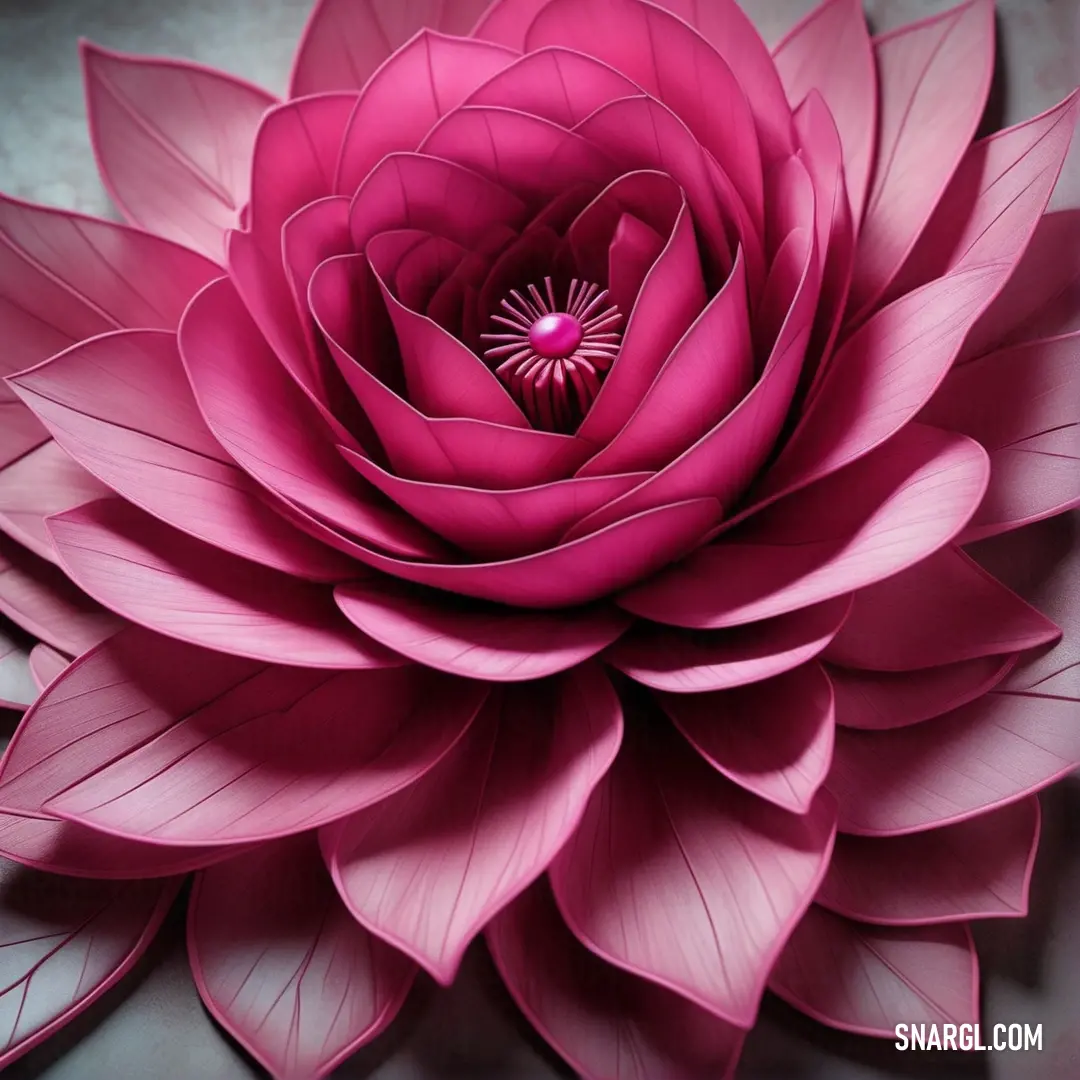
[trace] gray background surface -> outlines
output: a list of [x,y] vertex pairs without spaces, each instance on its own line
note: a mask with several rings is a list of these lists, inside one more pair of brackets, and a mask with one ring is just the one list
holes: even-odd
[[[280,93],[309,4],[306,0],[0,0],[0,189],[24,198],[103,215],[111,213],[96,176],[87,138],[75,48],[79,36],[122,50],[186,57],[230,70]],[[984,976],[984,1024],[1022,1022],[1043,1024],[1044,1052],[970,1054],[898,1053],[887,1044],[826,1031],[771,998],[747,1044],[739,1080],[881,1080],[892,1076],[971,1080],[1078,1080],[1080,1076],[1080,782],[1073,779],[1044,796],[1044,838],[1036,870],[1032,914],[1026,921],[987,923],[977,929]],[[204,1013],[186,968],[179,909],[137,969],[54,1039],[25,1056],[4,1073],[12,1080],[47,1077],[51,1080],[243,1080],[261,1073]],[[459,981],[447,992],[421,980],[393,1029],[335,1072],[335,1077],[411,1080],[458,1077],[474,1080],[539,1080],[570,1075],[518,1018],[481,949],[473,948]],[[1057,102],[1077,84],[1080,65],[1080,0],[998,0],[998,70],[985,130],[1020,121]],[[884,30],[951,6],[942,0],[872,0],[866,5],[875,30]],[[768,40],[774,41],[814,0],[742,0]],[[1080,206],[1080,147],[1075,146],[1053,204]],[[1077,559],[1044,570],[1044,595],[1076,586]],[[1080,549],[1080,528],[1075,517],[1046,525],[1058,534],[1061,549]]]

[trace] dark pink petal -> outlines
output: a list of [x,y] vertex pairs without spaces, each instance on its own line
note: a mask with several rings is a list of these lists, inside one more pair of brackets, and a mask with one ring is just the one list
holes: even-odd
[[114,202],[129,221],[170,240],[177,241],[221,263],[225,231],[239,225],[239,211],[249,198],[252,146],[262,114],[276,102],[270,94],[235,77],[186,61],[129,55],[107,50],[83,41],[81,49],[91,136],[102,179]]
[[359,633],[339,614],[328,586],[301,580],[201,543],[118,499],[103,499],[49,519],[49,530],[62,568],[87,594],[135,623],[185,642],[256,659],[310,667],[356,669],[390,666],[398,662],[390,653]]
[[1004,679],[1015,663],[1015,656],[988,656],[912,671],[890,672],[864,671],[826,665],[833,686],[837,725],[874,731],[906,726],[943,715],[982,696]]
[[[538,486],[501,491],[405,480],[380,468],[372,461],[343,447],[341,453],[360,473],[407,512],[443,538],[475,556],[485,558],[513,557],[553,546],[568,529],[585,516],[646,480],[649,473],[641,473],[560,480]],[[0,472],[0,491],[4,483]]]
[[227,279],[220,279],[201,291],[187,311],[179,332],[180,352],[199,407],[212,433],[239,466],[265,487],[364,540],[403,555],[425,557],[440,551],[440,544],[374,491],[341,459],[312,407],[285,373],[245,311],[235,290]]
[[796,930],[770,978],[769,988],[790,1004],[819,1022],[853,1033],[896,1039],[896,1024],[968,1024],[978,1022],[978,962],[967,924],[951,924],[911,927],[876,927],[849,921],[814,904]]
[[81,1013],[127,973],[146,949],[175,898],[179,882],[173,880],[118,883],[97,881],[74,882],[0,860],[0,959],[4,973],[0,1004],[5,1016],[4,1032],[0,1046],[0,1069],[7,1066]]
[[781,501],[651,581],[622,595],[619,605],[648,619],[686,627],[719,628],[765,619],[862,588],[906,569],[950,542],[967,521],[985,490],[989,471],[985,452],[971,440],[912,423],[879,449],[850,467]]
[[56,442],[49,440],[5,468],[0,469],[0,530],[42,558],[52,561],[56,558],[45,527],[45,517],[110,494],[109,490],[69,456]]
[[838,729],[832,769],[826,785],[840,803],[840,830],[858,835],[891,836],[919,832],[978,816],[991,809],[1018,800],[1064,776],[1080,765],[1080,739],[1075,700],[1006,688],[996,690],[932,722],[882,731]]
[[576,827],[590,795],[618,752],[622,731],[622,715],[618,699],[599,665],[586,665],[557,677],[551,682],[497,690],[461,742],[428,775],[397,796],[324,830],[323,848],[339,891],[352,914],[373,932],[413,957],[441,983],[451,983],[466,947],[487,921],[539,876]]
[[[525,50],[528,54],[549,46],[560,46],[596,57],[669,107],[683,122],[728,175],[754,221],[760,227],[764,219],[764,190],[759,146],[753,116],[745,94],[725,59],[685,22],[660,8],[634,0],[553,0],[544,7],[526,33]],[[717,100],[725,102],[722,109],[715,108]]]
[[394,1019],[413,981],[415,965],[370,935],[352,919],[332,888],[313,836],[298,836],[268,844],[198,874],[188,909],[188,951],[198,991],[210,1013],[275,1077],[284,1080],[316,1080],[329,1074],[338,1064],[376,1036]]
[[873,177],[861,227],[850,304],[853,313],[864,313],[883,294],[926,224],[971,141],[982,114],[990,84],[994,53],[994,9],[991,0],[969,0],[950,11],[898,29],[875,40],[874,49],[880,92],[879,126]]
[[122,621],[103,609],[72,583],[58,567],[35,556],[20,545],[9,542],[0,542],[0,612],[28,633],[67,654],[74,656],[108,638],[122,625]]
[[966,543],[1056,515],[1080,503],[1080,331],[1066,336],[1029,342],[980,357],[953,369],[921,415],[928,422],[969,435],[989,450],[992,470],[988,492],[962,537]]
[[[214,668],[205,679],[195,672],[200,652],[174,645],[173,662],[184,665],[171,676],[199,686],[184,693],[129,668],[130,637],[115,649],[88,654],[93,663],[75,663],[42,697],[20,725],[0,779],[0,804],[15,811],[46,812],[121,838],[180,848],[235,845],[306,831],[379,801],[417,780],[455,744],[485,699],[486,687],[414,668],[342,673],[249,664],[249,670]],[[120,679],[102,684],[101,675],[120,667]],[[45,762],[32,755],[43,745],[51,750]]]
[[657,694],[660,705],[704,759],[739,786],[776,805],[797,814],[807,813],[828,772],[833,745],[834,711],[831,685],[820,665],[810,663],[765,681],[711,693]]
[[902,671],[932,667],[985,656],[1019,652],[1058,640],[1061,630],[955,547],[947,547],[895,576],[855,593],[851,612],[842,629],[826,650],[825,659],[848,667],[888,671]]
[[1040,832],[1039,800],[1030,798],[959,824],[908,836],[885,838],[839,835],[828,872],[814,900],[837,914],[875,924],[897,926],[963,921],[970,918],[1026,916],[1029,886]]
[[604,654],[605,661],[638,682],[666,692],[698,694],[757,682],[787,672],[820,654],[845,620],[850,602],[846,596],[803,608],[764,622],[754,623],[731,631],[699,632],[640,622]]
[[[349,196],[356,191],[375,166],[390,152],[416,150],[429,132],[444,115],[461,105],[475,90],[519,58],[517,52],[488,42],[447,36],[424,29],[388,59],[365,87],[353,112],[341,145],[334,190]],[[497,105],[512,105],[503,100]]]
[[360,90],[380,65],[419,31],[427,27],[453,36],[466,36],[492,0],[411,0],[404,4],[397,0],[318,0],[308,20],[294,62],[290,79],[289,96],[294,98],[325,91],[342,90]]
[[517,612],[501,608],[484,609],[472,602],[467,606],[455,605],[450,598],[410,591],[390,580],[346,584],[335,591],[336,600],[349,619],[371,637],[423,666],[488,682],[519,682],[551,675],[573,667],[604,649],[624,631],[631,621],[613,608],[586,609],[567,613]]
[[402,579],[470,596],[515,606],[543,609],[580,605],[616,591],[659,570],[695,546],[718,522],[722,510],[715,499],[704,498],[661,506],[630,517],[571,542],[565,542],[544,551],[506,561],[471,564],[423,564],[390,558],[372,551],[362,557],[368,565]]
[[[738,404],[752,385],[754,374],[745,266],[740,249],[730,277],[671,352],[631,417],[611,442],[585,465],[579,475],[607,475],[662,468],[704,436]],[[692,394],[687,393],[687,386],[695,387]]]
[[[203,541],[291,575],[318,580],[339,580],[349,576],[348,562],[292,527],[260,497],[257,485],[231,463],[206,426],[193,397],[172,333],[132,330],[103,335],[69,349],[44,364],[11,380],[23,399],[33,407],[77,465],[52,442],[24,460],[31,462],[43,454],[50,469],[42,510],[54,514],[108,494],[90,473],[122,496],[163,521]],[[23,464],[0,473],[0,524],[3,512],[5,480]]]
[[25,406],[16,399],[6,384],[0,382],[0,469],[5,468],[47,440],[48,432]]
[[753,1025],[768,972],[824,875],[834,834],[834,809],[828,796],[820,796],[806,816],[791,815],[741,790],[706,764],[684,740],[661,722],[644,730],[630,729],[615,765],[595,791],[576,834],[553,862],[550,875],[559,907],[576,937],[605,961],[671,989],[738,1027]]
[[1044,211],[1060,174],[1076,123],[1080,94],[1078,90],[1058,105],[1034,118],[974,143],[966,153],[934,213],[889,291],[894,297],[955,270],[995,262],[1016,263],[1023,254]]
[[[5,343],[0,358],[0,377],[32,366],[86,338],[127,326],[174,330],[191,296],[221,272],[211,262],[174,244],[124,226],[73,213],[28,204],[0,195],[0,338]],[[0,382],[4,442],[9,435],[7,402],[15,399],[11,391]]]
[[818,389],[775,465],[770,469],[761,492],[768,500],[799,488],[861,458],[903,427],[930,399],[956,357],[967,332],[1006,280],[1010,267],[1005,263],[990,263],[937,279],[882,309],[848,339],[829,362]]
[[[467,104],[507,108],[542,117],[570,130],[603,104],[634,94],[640,89],[624,75],[590,56],[567,49],[543,48],[526,54],[483,83],[466,100]],[[552,92],[557,84],[560,90]]]
[[1080,329],[1076,314],[1080,307],[1080,269],[1074,256],[1080,241],[1080,209],[1048,213],[1041,218],[1027,248],[1006,285],[969,334],[960,358],[960,362],[982,355],[1002,345],[1055,336]]
[[2,624],[0,624],[0,709],[13,709],[21,712],[36,699],[39,689],[29,664],[25,648],[5,632]]
[[43,643],[39,643],[31,649],[29,656],[29,665],[31,674],[39,692],[41,691],[69,665],[71,659],[66,655]]
[[79,824],[45,816],[39,810],[34,817],[0,812],[0,855],[22,865],[51,874],[102,880],[125,880],[172,876],[209,865],[240,851],[241,847],[173,848],[108,835]]
[[791,106],[796,108],[814,91],[819,93],[836,123],[843,149],[844,171],[853,221],[860,222],[870,180],[876,140],[878,86],[874,58],[861,0],[825,0],[811,10],[774,49],[773,58]]
[[680,996],[605,963],[578,942],[563,922],[546,881],[539,881],[495,917],[484,932],[487,944],[506,986],[532,1025],[579,1074],[589,1080],[730,1080],[742,1043],[743,1033]]

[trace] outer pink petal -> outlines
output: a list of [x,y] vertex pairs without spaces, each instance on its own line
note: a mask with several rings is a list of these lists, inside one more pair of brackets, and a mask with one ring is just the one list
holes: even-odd
[[875,731],[907,726],[943,715],[982,696],[1003,680],[1015,664],[1015,656],[988,656],[914,671],[884,672],[855,670],[828,665],[827,669],[834,692],[837,724],[846,727]]
[[360,90],[379,66],[417,32],[426,27],[456,36],[467,35],[492,0],[408,0],[318,0],[310,16],[295,57],[290,80],[289,97],[297,97],[330,90]]
[[594,793],[578,831],[552,864],[551,879],[559,908],[576,936],[605,961],[667,987],[741,1028],[753,1025],[768,972],[823,876],[834,836],[834,809],[824,794],[805,817],[793,816],[737,788],[711,768],[677,735],[661,723],[644,731],[631,730],[613,769]]
[[838,730],[832,769],[826,785],[840,803],[840,830],[858,835],[891,836],[919,832],[978,816],[998,806],[1017,801],[1059,779],[1080,765],[1080,728],[1076,723],[1076,700],[1011,689],[1006,686],[931,722],[884,731]]
[[470,94],[519,58],[517,52],[488,42],[445,36],[425,29],[387,59],[365,88],[352,114],[340,150],[334,190],[347,195],[354,193],[381,159],[394,151],[415,151],[440,119],[467,99]]
[[0,530],[42,558],[52,561],[56,558],[45,527],[45,517],[110,494],[109,490],[63,451],[56,442],[49,440],[0,471]]
[[[172,333],[134,330],[107,334],[76,346],[34,369],[16,376],[11,382],[49,427],[61,447],[110,488],[158,518],[203,541],[286,573],[315,580],[339,580],[349,576],[349,562],[292,527],[260,497],[257,485],[231,463],[206,426],[196,405]],[[44,453],[53,470],[42,511],[56,513],[109,493],[52,443],[24,459],[28,463]],[[0,516],[3,512],[5,482],[21,463],[0,474]],[[76,486],[71,497],[65,498],[64,487]],[[59,482],[74,472],[67,486]]]
[[1027,914],[1029,885],[1040,832],[1039,799],[1030,798],[962,823],[914,835],[886,839],[839,835],[828,872],[814,900],[837,914],[875,924],[898,926],[962,921],[969,918],[1021,917]]
[[956,547],[948,547],[889,579],[855,593],[850,617],[825,652],[825,659],[848,667],[888,671],[902,671],[932,667],[985,656],[1019,652],[1058,640],[1061,630],[984,570]]
[[876,141],[878,84],[874,58],[861,0],[824,0],[798,23],[773,50],[773,57],[791,107],[798,107],[814,90],[820,94],[835,121],[843,148],[844,174],[854,222],[858,225],[869,188]]
[[605,653],[604,660],[633,679],[655,689],[675,693],[699,694],[759,682],[798,667],[818,655],[841,627],[849,608],[848,597],[842,597],[729,631],[699,632],[640,622]]
[[44,690],[71,662],[68,656],[43,643],[39,643],[31,649],[29,656],[29,663],[31,674],[39,692]]
[[720,628],[768,618],[850,592],[898,573],[947,544],[966,523],[985,490],[989,472],[985,453],[971,440],[912,423],[881,448],[849,468],[787,498],[648,583],[630,590],[619,599],[620,606],[652,620],[689,627]]
[[797,814],[807,813],[830,768],[835,723],[832,688],[820,665],[810,663],[770,679],[728,690],[701,694],[657,694],[660,705],[695,748],[712,765],[733,782],[773,804]]
[[224,278],[200,291],[186,313],[179,334],[180,351],[200,410],[216,439],[244,470],[268,489],[366,541],[407,556],[430,556],[440,549],[438,542],[375,492],[339,457],[319,418],[282,369],[246,313],[233,286]]
[[185,642],[257,659],[309,667],[356,669],[391,666],[399,662],[392,654],[359,633],[342,617],[334,604],[329,586],[306,582],[205,545],[118,499],[103,499],[49,519],[49,530],[62,568],[87,594],[135,623]]
[[994,50],[994,12],[992,0],[968,0],[954,9],[885,35],[874,42],[880,97],[879,128],[873,179],[862,222],[850,304],[853,314],[865,313],[884,292],[923,229],[964,154],[981,117],[991,81]]
[[1050,517],[1080,504],[1080,331],[1063,337],[1033,341],[981,357],[952,370],[922,415],[929,422],[972,436],[989,450],[992,470],[989,491],[962,537],[966,543]]
[[189,904],[188,945],[193,974],[202,999],[212,1014],[277,1080],[317,1080],[382,1031],[392,1021],[410,989],[416,969],[405,957],[372,937],[353,920],[337,896],[321,862],[313,835],[278,840],[200,873]]
[[464,739],[429,775],[398,796],[347,819],[323,833],[323,846],[336,884],[352,914],[375,933],[412,956],[441,983],[451,983],[467,946],[488,920],[540,875],[577,825],[590,795],[616,756],[622,733],[622,714],[617,696],[598,665],[587,665],[560,676],[553,683],[507,688],[495,693]]
[[[78,741],[69,730],[50,762],[53,772],[46,777],[34,761],[13,780],[19,789],[39,797],[64,786],[45,802],[45,811],[118,837],[175,847],[226,846],[270,839],[314,828],[384,799],[416,781],[442,758],[461,736],[486,697],[485,687],[414,669],[338,674],[268,667],[195,711],[136,717],[99,727]],[[57,700],[72,684],[62,678],[23,723],[27,730],[53,724],[64,704]],[[11,762],[4,769],[0,798],[6,795]],[[40,714],[52,704],[44,722]]]
[[239,224],[239,214],[249,197],[252,147],[261,116],[276,100],[265,91],[226,74],[190,62],[129,55],[106,50],[83,41],[81,47],[91,137],[102,178],[112,198],[128,220],[156,234],[178,242],[222,262],[224,233]]
[[75,882],[30,870],[4,860],[0,861],[0,954],[5,972],[0,1000],[6,1019],[0,1050],[0,1069],[7,1066],[81,1013],[127,973],[146,949],[175,898],[179,882],[171,880],[117,883],[93,881]]
[[799,925],[769,980],[770,989],[799,1010],[828,1026],[859,1034],[896,1039],[896,1024],[971,1024],[978,1021],[978,963],[970,932],[965,924],[891,928],[875,927],[846,920],[814,905]]
[[0,541],[0,612],[28,633],[67,654],[76,655],[111,636],[123,622],[103,609],[69,581],[62,571],[16,544]]
[[678,995],[615,968],[592,954],[574,938],[561,918],[546,881],[536,883],[492,920],[485,933],[486,941],[506,986],[533,1026],[585,1080],[730,1080],[742,1045],[743,1033]]
[[579,664],[611,644],[630,624],[630,619],[613,608],[580,609],[569,613],[519,612],[498,607],[484,609],[472,601],[465,607],[440,594],[425,594],[385,579],[344,585],[335,591],[335,598],[347,617],[369,636],[426,667],[488,682],[520,682],[552,675]]

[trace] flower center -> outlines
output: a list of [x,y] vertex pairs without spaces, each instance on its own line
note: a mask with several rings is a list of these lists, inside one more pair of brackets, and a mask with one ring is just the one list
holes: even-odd
[[551,279],[546,277],[544,295],[534,284],[527,288],[528,297],[515,289],[501,303],[502,313],[492,316],[499,332],[482,335],[483,340],[495,343],[483,354],[490,361],[499,363],[495,371],[535,428],[569,434],[577,429],[600,390],[602,379],[613,363],[618,352],[621,334],[613,329],[623,318],[615,306],[605,303],[609,293],[594,284],[572,280],[564,306],[557,304]]

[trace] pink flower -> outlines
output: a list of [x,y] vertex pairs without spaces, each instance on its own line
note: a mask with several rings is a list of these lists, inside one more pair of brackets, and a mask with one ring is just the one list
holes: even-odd
[[[40,917],[71,946],[52,953],[53,979],[8,980],[35,1005],[13,1028],[1,1064],[38,1042],[118,979],[143,950],[187,871],[198,870],[188,912],[191,964],[206,1007],[277,1077],[320,1077],[391,1022],[419,967],[449,984],[469,943],[482,934],[512,996],[550,1044],[585,1077],[716,1077],[731,1071],[766,987],[827,1025],[890,1038],[895,1022],[974,1022],[978,985],[968,919],[1023,914],[1040,820],[1035,792],[1080,764],[1075,643],[985,567],[1015,575],[1024,555],[1008,533],[1080,504],[1076,465],[1079,337],[1067,302],[1076,214],[1044,214],[1076,121],[1077,95],[1030,121],[973,143],[992,74],[993,4],[976,0],[871,42],[856,0],[826,0],[770,54],[733,0],[460,0],[454,4],[321,0],[299,48],[288,101],[197,65],[83,50],[91,128],[103,180],[133,229],[4,199],[0,204],[0,331],[6,344],[0,484],[0,610],[41,640],[34,667],[45,690],[24,717],[0,770],[0,850],[16,863],[87,882],[32,875],[49,901]],[[25,889],[26,873],[5,862],[0,887]]]

